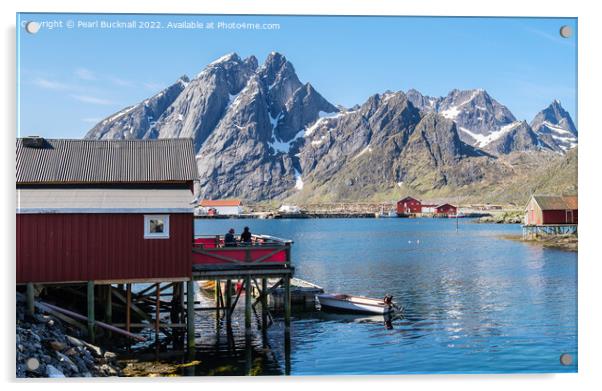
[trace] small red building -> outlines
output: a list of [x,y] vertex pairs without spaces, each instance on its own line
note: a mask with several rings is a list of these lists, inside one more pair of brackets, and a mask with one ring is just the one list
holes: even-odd
[[17,283],[47,283],[97,281],[125,282],[186,279],[191,277],[193,238],[193,181],[197,176],[193,145],[191,139],[134,140],[82,140],[44,139],[35,137],[16,140],[16,190],[17,194],[16,273]]
[[435,207],[435,214],[438,215],[446,215],[448,216],[457,214],[457,207],[448,203],[444,203],[446,204],[442,204]]
[[525,211],[525,225],[530,226],[549,225],[578,224],[578,201],[577,196],[549,196],[535,195],[531,197]]
[[412,214],[421,213],[422,210],[421,201],[418,200],[412,197],[406,197],[401,200],[397,202],[397,215],[406,214]]

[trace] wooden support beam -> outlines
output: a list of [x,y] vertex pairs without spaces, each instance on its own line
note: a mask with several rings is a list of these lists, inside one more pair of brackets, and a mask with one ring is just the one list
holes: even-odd
[[94,290],[95,286],[94,285],[94,281],[87,281],[87,315],[88,333],[90,341],[94,344],[95,338],[95,309]]
[[127,288],[126,297],[125,297],[120,293],[114,290],[112,291],[115,296],[126,304],[127,310],[129,314],[131,310],[136,312],[139,316],[146,320],[151,321],[151,317],[137,305],[132,303],[132,295],[131,284],[127,284]]
[[290,333],[291,310],[291,300],[290,281],[290,277],[286,275],[284,283],[284,295],[285,325],[285,334]]
[[130,330],[131,318],[131,301],[132,295],[131,288],[131,284],[127,284],[126,291],[126,301],[125,299],[126,306],[126,329],[129,333]]
[[107,285],[105,289],[106,289],[106,293],[105,312],[105,316],[104,318],[105,322],[110,323],[112,322],[112,287],[111,285]]
[[[242,289],[239,289],[237,293],[233,304],[230,310],[231,314],[233,312],[236,306],[242,292]],[[239,284],[235,285],[238,286],[238,285]]]
[[195,316],[194,305],[194,282],[192,279],[187,282],[187,340],[189,349],[195,349],[195,324],[194,320]]
[[261,304],[262,309],[261,312],[261,329],[266,331],[267,327],[267,311],[268,313],[267,304],[268,300],[267,299],[267,279],[262,277],[261,282],[261,288],[260,292]]
[[158,341],[159,337],[160,325],[160,291],[161,293],[160,285],[158,282],[156,285],[156,304],[155,313],[155,341]]
[[30,282],[28,282],[26,288],[26,297],[27,315],[32,316],[34,315],[35,311],[35,291],[34,284]]
[[232,283],[230,279],[228,279],[227,281],[226,279],[225,295],[226,293],[225,303],[226,321],[227,325],[231,325],[231,316],[232,294]]
[[250,276],[246,276],[245,279],[245,333],[248,337],[252,333],[251,328],[251,324],[252,302],[252,293],[251,280]]

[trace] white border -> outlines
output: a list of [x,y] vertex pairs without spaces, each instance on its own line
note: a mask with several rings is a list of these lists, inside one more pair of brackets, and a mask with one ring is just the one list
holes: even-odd
[[[595,1],[539,1],[507,0],[499,2],[460,0],[399,1],[383,0],[232,0],[225,1],[209,0],[148,0],[144,2],[113,0],[93,3],[70,0],[21,0],[17,2],[2,2],[3,37],[2,84],[5,88],[0,105],[5,123],[3,135],[2,172],[4,207],[0,234],[1,246],[6,252],[4,259],[6,281],[4,285],[5,321],[1,322],[3,339],[6,344],[1,368],[5,371],[3,378],[10,382],[14,376],[14,287],[15,234],[14,227],[16,204],[14,190],[14,144],[16,124],[15,105],[15,46],[15,11],[90,12],[223,13],[332,14],[430,15],[443,16],[558,16],[579,18],[579,177],[579,202],[583,212],[580,218],[579,289],[579,374],[543,375],[450,375],[338,377],[308,377],[256,379],[243,378],[97,379],[85,382],[86,388],[103,390],[117,382],[139,383],[147,389],[163,390],[178,383],[177,387],[207,387],[257,389],[265,390],[269,387],[285,387],[291,390],[301,390],[336,387],[335,383],[342,382],[342,386],[350,390],[369,387],[418,389],[422,391],[448,389],[476,390],[543,389],[547,391],[598,388],[601,377],[601,348],[599,299],[602,295],[602,286],[599,282],[602,270],[597,244],[599,228],[598,223],[602,217],[597,205],[601,192],[599,168],[601,164],[602,133],[600,126],[601,61],[599,39],[602,35],[600,16]],[[50,386],[49,381],[31,380],[10,384],[6,388],[32,389],[59,386],[63,389],[81,390],[81,381],[73,380]]]

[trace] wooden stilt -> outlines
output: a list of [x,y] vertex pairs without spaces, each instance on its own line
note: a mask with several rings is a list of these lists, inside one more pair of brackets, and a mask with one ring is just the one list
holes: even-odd
[[126,329],[129,333],[130,330],[131,318],[131,299],[132,297],[131,284],[127,284],[126,291]]
[[284,295],[285,325],[285,333],[290,333],[291,310],[291,303],[290,280],[290,276],[286,276],[284,283]]
[[227,281],[226,279],[225,293],[226,297],[225,298],[225,303],[226,311],[225,309],[226,318],[226,322],[228,326],[231,325],[231,316],[232,294],[232,284],[230,279],[228,279]]
[[183,282],[179,283],[180,287],[180,293],[179,297],[180,305],[179,303],[180,313],[180,323],[183,323],[185,318],[186,318],[185,309],[185,304],[186,298],[184,293],[185,291],[185,284],[186,283]]
[[216,308],[217,307],[219,307],[219,296],[220,280],[215,280],[214,300]]
[[189,349],[194,349],[195,345],[195,327],[194,320],[195,316],[194,305],[194,282],[192,279],[187,282],[187,340]]
[[285,354],[284,353],[285,365],[285,375],[290,375],[291,373],[291,342],[290,333],[286,332],[285,333],[285,344],[284,348]]
[[156,292],[155,313],[155,341],[158,341],[159,337],[160,325],[160,304],[161,306],[160,297],[160,282],[154,285],[156,285]]
[[30,282],[28,284],[27,282],[26,293],[26,297],[27,315],[32,316],[34,315],[35,311],[35,293],[34,284]]
[[252,305],[252,292],[251,281],[250,276],[246,276],[245,279],[245,334],[248,335],[252,334],[251,327]]
[[262,278],[261,283],[261,293],[260,291],[261,299],[261,303],[262,311],[261,309],[262,318],[262,322],[261,329],[266,331],[267,327],[267,314],[268,310],[267,305],[268,305],[267,290],[267,280],[266,278]]
[[105,308],[105,316],[104,318],[106,323],[112,323],[112,287],[111,285],[107,285],[105,289],[106,289]]
[[94,343],[95,339],[95,315],[94,282],[92,281],[88,281],[87,286],[87,311],[88,335],[91,342]]

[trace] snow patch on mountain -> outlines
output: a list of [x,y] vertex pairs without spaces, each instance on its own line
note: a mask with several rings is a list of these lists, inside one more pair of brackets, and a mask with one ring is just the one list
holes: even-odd
[[452,120],[457,118],[461,111],[457,106],[453,106],[449,108],[440,112],[440,114],[444,116],[445,118],[452,119]]
[[482,148],[494,141],[497,140],[506,134],[519,125],[520,125],[521,121],[516,121],[502,127],[498,130],[492,132],[487,135],[483,135],[475,133],[463,127],[458,127],[461,131],[467,134],[475,140],[475,146]]

